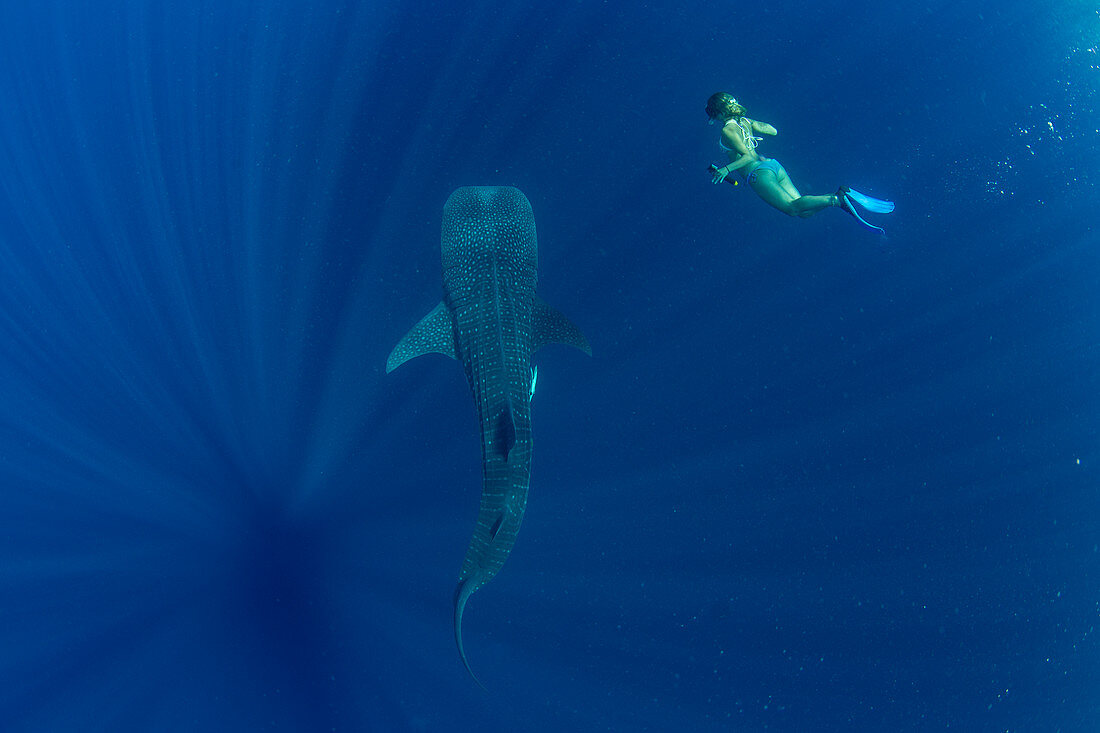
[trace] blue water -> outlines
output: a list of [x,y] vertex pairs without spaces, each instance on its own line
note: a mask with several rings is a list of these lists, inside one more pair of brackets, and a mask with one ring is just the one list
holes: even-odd
[[[1088,3],[807,3],[482,1],[469,3],[7,2],[0,16],[0,731],[1100,731],[1100,235],[1098,231],[1100,16]],[[468,679],[453,645],[450,598],[476,513],[481,471],[476,418],[460,367],[439,356],[383,374],[388,350],[438,299],[441,204],[458,185],[518,185],[532,201],[540,233],[540,292],[586,331],[594,358],[557,346],[538,354],[535,463],[527,520],[503,573],[471,600],[465,619],[465,648],[488,693]],[[710,185],[707,164],[723,161],[702,110],[708,95],[725,88],[780,133],[764,143],[806,193],[829,193],[842,183],[898,202],[883,241],[838,211],[789,220],[740,187]]]

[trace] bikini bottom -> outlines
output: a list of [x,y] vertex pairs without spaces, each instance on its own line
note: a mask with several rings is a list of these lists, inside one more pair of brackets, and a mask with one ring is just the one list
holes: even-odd
[[744,170],[744,177],[747,182],[752,183],[757,180],[757,172],[762,169],[771,171],[776,175],[777,179],[787,175],[783,166],[776,159],[767,159],[750,164]]

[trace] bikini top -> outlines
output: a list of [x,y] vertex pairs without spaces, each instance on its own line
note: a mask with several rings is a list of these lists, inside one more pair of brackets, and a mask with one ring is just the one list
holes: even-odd
[[[726,122],[724,126],[732,123],[736,123],[740,129],[747,149],[751,152],[755,150],[759,141],[763,141],[762,137],[753,136],[751,124],[745,117],[732,119]],[[728,152],[737,152],[727,146],[721,137],[718,145]]]

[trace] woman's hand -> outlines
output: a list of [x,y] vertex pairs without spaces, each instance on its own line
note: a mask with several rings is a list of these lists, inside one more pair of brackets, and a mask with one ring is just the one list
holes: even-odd
[[724,181],[731,171],[728,166],[714,169],[712,180],[712,184],[718,184]]

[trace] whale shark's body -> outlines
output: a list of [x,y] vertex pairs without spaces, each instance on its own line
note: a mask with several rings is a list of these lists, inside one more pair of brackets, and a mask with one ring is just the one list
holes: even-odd
[[532,447],[530,405],[534,389],[533,353],[548,342],[566,343],[591,353],[583,334],[566,317],[537,298],[537,243],[533,214],[526,196],[514,187],[462,187],[453,192],[444,206],[441,242],[444,298],[441,303],[411,329],[388,356],[387,373],[413,357],[426,353],[442,353],[461,362],[474,397],[481,428],[483,467],[483,487],[477,523],[462,565],[454,600],[454,628],[456,641],[463,663],[472,675],[462,644],[461,627],[462,616],[468,597],[495,576],[511,552],[524,514],[529,486]]

